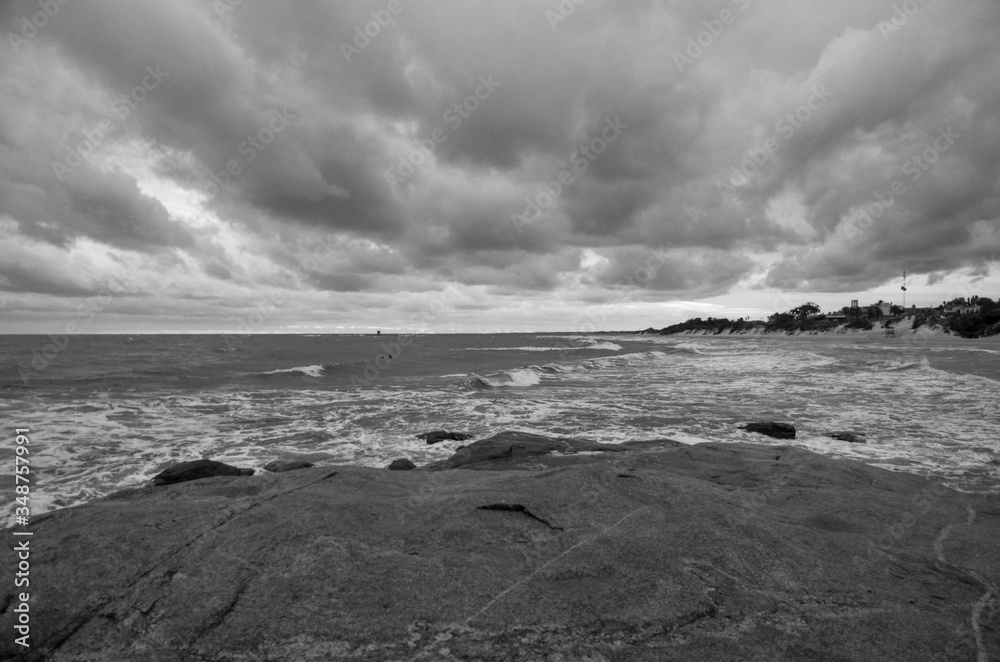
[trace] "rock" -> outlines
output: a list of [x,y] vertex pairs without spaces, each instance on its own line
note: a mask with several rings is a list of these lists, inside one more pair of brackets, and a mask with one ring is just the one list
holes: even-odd
[[792,424],[770,421],[755,421],[739,427],[750,432],[754,432],[780,439],[794,439],[796,435],[796,430]]
[[846,431],[838,431],[829,433],[829,437],[851,443],[866,443],[866,439],[864,434],[857,433]]
[[522,504],[502,503],[495,503],[493,504],[488,504],[477,507],[478,510],[489,510],[513,512],[518,512],[523,514],[530,518],[540,522],[552,529],[559,530],[565,530],[561,527],[555,526],[543,519],[536,516]]
[[254,469],[243,469],[211,460],[204,459],[180,463],[169,467],[153,478],[154,485],[159,486],[217,476],[250,476],[254,474]]
[[311,462],[288,460],[290,461],[273,461],[264,466],[264,470],[274,473],[277,473],[291,471],[312,467],[315,465]]
[[667,448],[675,448],[687,445],[682,442],[666,438],[661,439],[629,441],[623,442],[621,445],[631,450],[649,450],[656,449],[663,450]]
[[388,470],[397,471],[406,471],[415,469],[416,465],[408,459],[403,458],[394,460],[387,468]]
[[[575,454],[571,465],[557,453],[532,457],[545,471],[396,471],[350,466],[189,482],[169,490],[149,488],[31,518],[31,589],[0,581],[0,626],[10,634],[20,591],[30,590],[31,650],[23,651],[9,634],[0,639],[0,659],[70,661],[97,660],[241,660],[245,662],[320,660],[627,660],[635,662],[765,660],[1000,660],[1000,612],[988,602],[1000,580],[996,549],[1000,528],[995,495],[953,492],[928,479],[788,446],[710,443],[658,450]],[[5,567],[13,567],[18,539],[6,529]],[[508,468],[499,460],[482,466]]]
[[590,451],[622,452],[629,450],[625,445],[609,444],[566,438],[555,438],[529,433],[513,431],[505,431],[491,437],[476,441],[459,449],[448,459],[425,465],[422,470],[437,470],[459,468],[490,469],[505,468],[521,468],[517,465],[527,458],[547,455],[554,452],[569,454]]
[[435,444],[444,441],[452,440],[455,441],[463,441],[472,438],[472,435],[466,433],[440,430],[417,434],[416,437],[425,440],[427,444]]

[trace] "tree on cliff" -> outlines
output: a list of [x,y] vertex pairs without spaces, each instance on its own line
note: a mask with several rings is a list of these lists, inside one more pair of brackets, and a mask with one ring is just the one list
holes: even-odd
[[772,328],[781,329],[791,329],[795,324],[796,318],[790,313],[775,313],[768,317],[768,326]]
[[800,320],[804,320],[811,314],[819,313],[821,309],[818,305],[812,302],[807,302],[789,311],[793,315]]

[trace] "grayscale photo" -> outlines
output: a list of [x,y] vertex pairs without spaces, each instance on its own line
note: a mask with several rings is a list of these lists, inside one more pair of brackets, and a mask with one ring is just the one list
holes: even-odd
[[0,662],[1000,662],[1000,2],[983,0],[0,0],[0,527]]

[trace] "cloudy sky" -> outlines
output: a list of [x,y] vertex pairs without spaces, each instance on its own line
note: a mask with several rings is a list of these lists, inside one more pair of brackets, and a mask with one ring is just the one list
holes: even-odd
[[310,0],[282,3],[259,0],[3,0],[0,17],[0,332],[125,331],[461,331],[635,329],[669,324],[693,316],[763,316],[811,300],[836,309],[853,299],[902,301],[901,274],[909,272],[908,306],[971,294],[1000,296],[1000,5],[994,0],[615,0]]

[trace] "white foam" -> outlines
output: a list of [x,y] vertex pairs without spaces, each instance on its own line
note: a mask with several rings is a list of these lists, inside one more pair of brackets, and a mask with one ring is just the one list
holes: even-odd
[[479,377],[486,384],[493,387],[525,387],[539,384],[541,380],[539,375],[530,369],[521,369],[507,372],[495,377]]
[[583,361],[575,365],[583,367],[587,369],[635,367],[640,366],[649,366],[653,364],[669,361],[669,357],[666,353],[659,351],[650,351],[648,352],[630,353],[604,357]]
[[[420,464],[450,456],[456,444],[427,445],[413,435],[429,429],[453,429],[484,437],[509,428],[607,442],[669,438],[688,443],[739,441],[797,445],[894,469],[942,477],[957,486],[985,484],[1000,455],[1000,381],[960,371],[977,355],[930,355],[901,353],[895,348],[871,342],[857,348],[841,341],[714,339],[684,341],[646,336],[655,351],[626,353],[487,374],[478,389],[461,380],[385,382],[372,389],[331,390],[319,387],[327,382],[308,378],[292,389],[265,389],[269,380],[259,380],[249,392],[229,389],[128,395],[112,391],[75,398],[63,396],[53,404],[23,398],[0,400],[0,417],[43,432],[32,437],[33,465],[40,467],[33,513],[83,502],[119,489],[141,485],[168,463],[207,457],[254,469],[289,455],[317,455],[317,465],[351,463],[379,468],[402,456]],[[736,424],[760,418],[793,422],[800,433],[795,441],[776,440],[737,429]],[[850,444],[826,437],[830,430],[851,430],[867,433],[868,444]],[[323,366],[306,366],[318,377]]]
[[592,350],[615,351],[621,351],[623,348],[619,345],[614,343],[608,342],[595,342],[585,348]]
[[[549,336],[539,336],[546,338],[555,338],[569,340],[582,345],[578,349],[610,351],[621,351],[623,348],[619,345],[603,338],[598,338],[585,336],[563,335],[551,335]],[[572,347],[561,347],[560,350],[573,349]],[[630,335],[629,340],[633,340]]]
[[534,352],[541,352],[573,350],[575,348],[567,347],[526,346],[522,346],[520,347],[492,347],[480,348],[462,349],[460,348],[456,351],[511,351]]
[[311,377],[317,378],[322,377],[325,370],[324,365],[311,365],[307,366],[302,366],[285,369],[279,369],[264,373],[262,374],[302,374]]
[[666,435],[669,438],[682,443],[690,445],[713,442],[717,442],[717,439],[712,439],[677,431],[673,431]]

